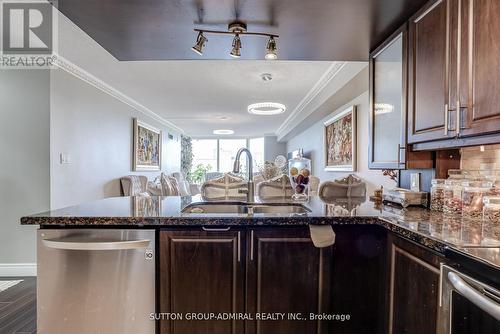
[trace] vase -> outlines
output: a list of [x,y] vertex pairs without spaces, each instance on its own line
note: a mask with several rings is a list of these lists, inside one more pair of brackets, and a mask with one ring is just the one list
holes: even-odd
[[311,160],[306,158],[295,158],[289,160],[289,176],[292,187],[294,189],[294,193],[292,196],[292,200],[297,201],[307,201],[309,196],[310,185],[311,167]]

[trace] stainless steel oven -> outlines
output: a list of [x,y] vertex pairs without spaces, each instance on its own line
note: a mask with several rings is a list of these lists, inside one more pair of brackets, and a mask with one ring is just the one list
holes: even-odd
[[488,285],[460,272],[449,266],[441,264],[440,289],[438,324],[438,334],[447,334],[451,333],[456,334],[500,334],[500,291]]

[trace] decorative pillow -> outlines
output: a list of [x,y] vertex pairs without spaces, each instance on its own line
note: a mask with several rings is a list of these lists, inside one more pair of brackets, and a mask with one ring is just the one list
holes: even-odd
[[170,181],[171,191],[171,196],[179,196],[180,192],[178,183],[176,178],[172,176],[168,176],[168,180]]
[[191,194],[189,188],[189,182],[185,181],[184,181],[179,182],[178,180],[179,192],[180,196],[190,196]]
[[172,196],[172,194],[173,192],[171,183],[168,177],[168,176],[163,173],[161,173],[160,180],[162,188],[162,195],[165,196]]

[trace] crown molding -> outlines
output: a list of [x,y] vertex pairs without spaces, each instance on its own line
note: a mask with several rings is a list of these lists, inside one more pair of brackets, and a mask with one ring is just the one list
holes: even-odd
[[325,88],[328,84],[339,72],[343,68],[347,62],[333,62],[326,72],[322,75],[318,81],[304,97],[285,120],[279,128],[277,129],[276,134],[278,137],[282,137],[287,133],[284,133],[297,118],[300,114],[301,115],[304,111],[310,104]]
[[59,55],[56,55],[54,64],[59,68],[83,81],[84,81],[98,89],[124,103],[147,116],[176,131],[183,134],[184,130],[165,119],[137,101],[118,90],[80,67],[67,59]]

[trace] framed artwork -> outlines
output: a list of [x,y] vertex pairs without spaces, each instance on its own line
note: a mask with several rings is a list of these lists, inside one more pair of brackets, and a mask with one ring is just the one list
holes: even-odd
[[337,114],[324,123],[324,141],[325,163],[325,171],[356,171],[356,123],[356,110],[355,106],[352,106]]
[[133,169],[135,171],[157,171],[161,170],[162,131],[161,131],[135,118],[134,117],[133,124]]

